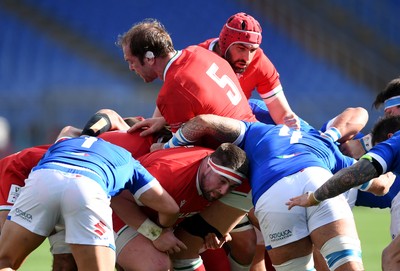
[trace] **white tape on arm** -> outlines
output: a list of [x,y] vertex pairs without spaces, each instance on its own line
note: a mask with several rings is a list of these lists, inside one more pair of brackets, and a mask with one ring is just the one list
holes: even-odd
[[140,233],[147,238],[153,241],[157,239],[161,234],[162,232],[162,228],[149,219],[147,218],[140,226],[137,230]]

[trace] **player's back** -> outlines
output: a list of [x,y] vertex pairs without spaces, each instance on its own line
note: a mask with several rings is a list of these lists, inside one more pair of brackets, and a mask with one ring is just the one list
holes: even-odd
[[238,80],[229,63],[212,52],[198,46],[190,46],[179,52],[179,55],[174,58],[166,72],[164,83],[157,99],[157,105],[161,113],[170,125],[174,133],[182,124],[195,116],[202,114],[213,114],[248,121],[255,121],[255,118],[247,102],[247,100],[241,88]]
[[252,178],[250,180],[253,191],[253,199],[256,200],[259,196],[276,182],[282,178],[291,175],[308,167],[321,167],[331,171],[335,171],[339,168],[351,165],[354,161],[353,159],[342,155],[336,145],[328,139],[321,137],[316,133],[309,133],[298,130],[295,130],[283,125],[266,125],[262,123],[247,123],[247,128],[244,139],[240,146],[244,148],[250,161]]

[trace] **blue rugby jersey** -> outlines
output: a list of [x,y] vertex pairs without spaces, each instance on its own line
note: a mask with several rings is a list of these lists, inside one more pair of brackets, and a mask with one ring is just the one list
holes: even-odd
[[400,174],[400,131],[398,131],[390,138],[374,146],[367,154],[374,158],[382,167],[384,173],[391,171],[397,176]]
[[129,189],[134,196],[138,192],[143,193],[147,188],[152,186],[152,182],[156,182],[156,180],[139,162],[132,158],[131,153],[120,147],[96,137],[82,136],[83,137],[65,139],[59,141],[50,147],[38,164],[32,171],[47,168],[59,170],[65,172],[79,174],[86,176],[98,182],[109,196],[115,196],[124,189]]
[[291,175],[305,168],[315,166],[325,168],[333,173],[345,167],[352,165],[355,161],[354,159],[343,155],[338,148],[336,144],[329,140],[320,136],[318,131],[314,130],[307,132],[290,129],[286,126],[282,125],[269,125],[258,122],[254,123],[246,122],[242,122],[242,135],[236,140],[235,144],[244,149],[247,154],[250,161],[250,183],[252,188],[253,198],[253,204],[256,204],[258,198],[276,182],[284,177]]

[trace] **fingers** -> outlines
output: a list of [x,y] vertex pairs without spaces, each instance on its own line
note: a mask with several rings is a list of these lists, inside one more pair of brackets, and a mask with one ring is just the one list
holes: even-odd
[[149,125],[148,124],[146,120],[144,120],[139,122],[138,122],[133,125],[128,129],[128,133],[133,133],[133,132],[138,130],[141,129],[147,129]]
[[[290,210],[294,207],[296,206],[307,207],[314,205],[312,204],[310,202],[309,197],[309,193],[305,193],[305,194],[292,198],[290,198],[288,202],[284,203],[288,206],[288,210]],[[317,204],[313,204],[315,205]]]
[[185,244],[179,240],[177,240],[177,243],[169,249],[167,251],[168,254],[172,254],[180,252],[182,250],[186,250],[187,248]]
[[295,129],[300,129],[300,123],[299,119],[296,115],[292,114],[293,115],[286,116],[284,119],[284,124],[289,127]]

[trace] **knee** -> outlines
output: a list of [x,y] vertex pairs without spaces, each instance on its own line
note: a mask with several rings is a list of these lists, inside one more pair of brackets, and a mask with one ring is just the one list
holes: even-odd
[[232,239],[229,243],[230,250],[230,254],[235,261],[243,265],[251,264],[253,260],[255,254],[257,242],[257,238],[254,229],[250,229],[252,230],[248,230],[240,232],[231,233]]
[[361,250],[361,245],[358,239],[342,235],[331,238],[325,243],[320,250],[321,253],[324,257],[327,262],[328,266],[330,270],[334,270],[340,266],[345,264],[352,263],[352,262],[357,263],[362,267]]
[[8,270],[8,269],[12,270],[16,270],[21,266],[22,262],[23,261],[16,261],[10,258],[6,257],[1,257],[0,260],[0,268],[2,271],[4,267],[4,270]]

